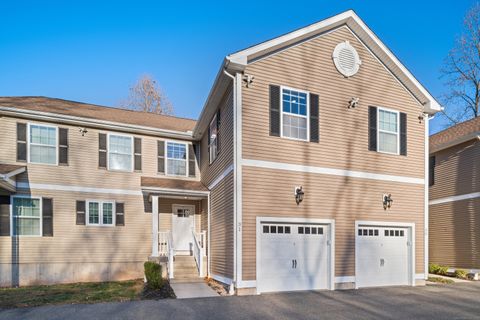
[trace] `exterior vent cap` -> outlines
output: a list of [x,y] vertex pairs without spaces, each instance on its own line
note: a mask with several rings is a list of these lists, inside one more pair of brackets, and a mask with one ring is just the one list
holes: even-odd
[[357,73],[361,64],[361,61],[357,52],[354,47],[350,45],[349,41],[344,41],[346,42],[339,43],[335,48],[332,55],[333,60],[336,67],[339,72],[346,77],[351,77]]

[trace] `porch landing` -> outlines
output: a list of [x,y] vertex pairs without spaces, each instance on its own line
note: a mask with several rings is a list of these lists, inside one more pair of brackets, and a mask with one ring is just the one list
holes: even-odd
[[175,293],[177,299],[199,298],[206,297],[220,297],[217,293],[204,282],[200,282],[182,283],[177,283],[173,282],[170,284]]

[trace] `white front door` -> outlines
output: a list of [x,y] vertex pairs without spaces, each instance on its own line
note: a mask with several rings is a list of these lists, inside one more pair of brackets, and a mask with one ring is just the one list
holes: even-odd
[[194,216],[195,212],[194,206],[174,205],[173,207],[172,224],[172,228],[173,246],[177,254],[188,254],[192,251],[193,241],[193,237],[192,233],[194,229]]
[[356,231],[356,237],[357,255],[356,260],[357,266],[356,283],[357,287],[389,286],[410,284],[411,264],[411,249],[412,251],[410,228],[406,227],[365,225],[360,225]]
[[327,289],[329,285],[329,248],[330,226],[325,224],[268,223],[261,223],[259,232],[260,239],[259,248],[260,254],[258,284],[259,292]]

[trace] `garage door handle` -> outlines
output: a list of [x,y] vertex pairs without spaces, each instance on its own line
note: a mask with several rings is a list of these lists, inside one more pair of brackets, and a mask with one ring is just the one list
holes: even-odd
[[296,260],[292,259],[292,268],[295,268],[295,261]]
[[297,267],[297,261],[295,258],[294,262],[295,270]]

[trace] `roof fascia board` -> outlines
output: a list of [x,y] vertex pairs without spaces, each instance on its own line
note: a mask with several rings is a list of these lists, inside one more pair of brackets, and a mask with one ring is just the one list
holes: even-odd
[[72,116],[47,112],[0,106],[0,114],[14,117],[18,117],[45,121],[73,125],[78,125],[94,127],[114,131],[121,131],[140,134],[163,137],[176,138],[189,140],[193,140],[192,132],[188,131],[186,132],[162,129],[144,126],[126,124],[124,123]]
[[480,132],[476,132],[458,138],[449,142],[440,145],[435,147],[430,147],[430,154],[432,154],[455,146],[471,140],[480,140]]
[[189,196],[187,195],[196,196],[206,196],[211,192],[207,191],[200,191],[192,190],[184,189],[186,190],[180,189],[163,188],[159,187],[142,187],[142,191],[145,193],[158,193],[172,195],[180,195]]

